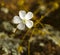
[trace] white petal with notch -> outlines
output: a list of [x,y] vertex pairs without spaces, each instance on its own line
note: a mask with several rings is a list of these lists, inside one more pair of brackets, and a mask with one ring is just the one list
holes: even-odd
[[11,21],[15,24],[17,24],[21,23],[21,18],[20,20],[19,16],[14,16],[13,20]]
[[20,30],[24,30],[25,28],[25,24],[21,23],[17,25],[17,28]]
[[25,17],[26,20],[28,20],[32,18],[33,17],[33,13],[32,12],[28,12]]
[[21,10],[20,12],[19,10],[19,15],[21,19],[24,19],[26,14],[27,13],[23,10]]
[[28,28],[32,28],[33,24],[33,21],[29,20],[26,21],[26,25]]

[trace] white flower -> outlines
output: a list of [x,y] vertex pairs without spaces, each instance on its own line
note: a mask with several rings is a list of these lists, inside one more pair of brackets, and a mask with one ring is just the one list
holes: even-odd
[[33,24],[33,21],[29,20],[33,17],[33,13],[32,12],[28,12],[26,15],[26,12],[24,10],[20,10],[22,11],[19,11],[19,16],[14,16],[13,21],[13,23],[18,24],[17,27],[19,30],[24,30],[25,28],[25,24],[28,28],[32,28]]

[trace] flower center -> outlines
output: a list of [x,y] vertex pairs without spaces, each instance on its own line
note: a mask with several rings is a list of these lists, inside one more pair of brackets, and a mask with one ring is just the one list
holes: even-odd
[[26,23],[26,19],[22,20],[23,23],[25,24]]

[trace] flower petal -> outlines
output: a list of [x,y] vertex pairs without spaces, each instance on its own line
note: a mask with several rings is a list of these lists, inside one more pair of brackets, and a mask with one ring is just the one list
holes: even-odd
[[33,24],[33,21],[29,20],[26,21],[26,25],[28,28],[32,28]]
[[21,10],[20,12],[19,10],[19,15],[21,19],[24,19],[26,14],[27,13],[23,10]]
[[32,18],[33,17],[33,13],[32,12],[28,12],[25,17],[26,20],[28,20]]
[[17,16],[14,16],[13,20],[11,21],[16,24],[17,24],[21,23],[21,19]]
[[24,30],[25,28],[25,24],[21,23],[17,25],[17,28],[20,30]]

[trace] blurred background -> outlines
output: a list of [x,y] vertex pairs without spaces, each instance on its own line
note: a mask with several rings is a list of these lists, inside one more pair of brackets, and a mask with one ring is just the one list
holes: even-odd
[[[9,42],[9,43],[12,43],[11,46],[13,46],[12,48],[14,48],[14,45],[12,45],[13,44],[12,41],[15,43],[15,45],[17,45],[18,44],[18,46],[15,46],[16,48],[18,48],[18,51],[20,53],[16,54],[16,51],[14,50],[13,51],[15,51],[15,55],[19,55],[21,53],[21,55],[60,55],[59,51],[60,51],[60,0],[0,0],[0,41],[1,41],[1,43],[0,43],[0,48],[4,48],[4,51],[2,51],[2,49],[0,50],[1,52],[0,52],[0,55],[2,55],[3,53],[1,53],[1,52],[4,52],[4,51],[8,52],[8,54],[6,54],[4,53],[5,55],[9,55],[10,54],[10,55],[14,55],[14,54],[12,54],[12,50],[10,50],[11,48],[8,50],[11,51],[11,53],[8,52],[8,51],[5,50],[9,48],[6,48],[6,47],[4,48],[4,45],[9,46],[11,45],[5,42]],[[19,15],[19,12],[20,10],[25,10],[27,12],[31,11],[34,14],[34,16],[32,20],[33,20],[34,24],[33,28],[29,30],[27,27],[26,30],[22,31],[21,30],[16,30],[16,25],[12,23],[12,20],[15,15]],[[3,46],[2,42],[5,43]],[[15,41],[15,40],[19,40],[19,41]],[[16,30],[16,32],[14,32]],[[3,47],[1,47],[2,45]],[[43,38],[40,38],[43,37]],[[32,34],[30,35],[30,34]],[[10,39],[10,38],[12,38]],[[7,40],[7,39],[9,39]],[[42,43],[40,44],[40,43]],[[31,37],[31,38],[30,38]],[[13,40],[14,40],[14,41]],[[30,42],[29,41],[30,41]],[[28,42],[29,42],[29,43]],[[6,48],[6,49],[5,49]]]

